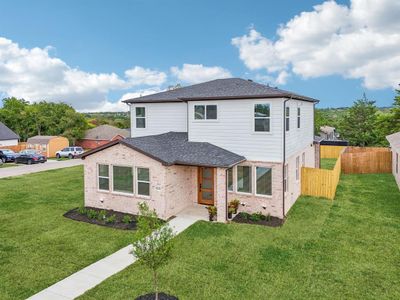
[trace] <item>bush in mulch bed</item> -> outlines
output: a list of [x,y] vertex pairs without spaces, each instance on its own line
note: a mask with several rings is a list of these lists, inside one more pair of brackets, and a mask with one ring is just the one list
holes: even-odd
[[111,210],[107,210],[90,207],[81,207],[79,208],[75,208],[65,213],[64,216],[73,220],[104,226],[120,229],[129,230],[136,230],[136,215],[124,213]]
[[[178,298],[174,296],[163,293],[159,293],[158,295],[158,299],[161,300],[178,300]],[[156,293],[152,293],[150,294],[142,295],[136,298],[136,300],[152,300],[156,299],[155,294]]]
[[273,217],[269,215],[264,215],[261,213],[256,213],[250,214],[245,212],[241,212],[235,216],[232,220],[233,222],[240,223],[253,224],[266,226],[275,227],[279,227],[283,225],[284,221],[285,220],[275,217]]

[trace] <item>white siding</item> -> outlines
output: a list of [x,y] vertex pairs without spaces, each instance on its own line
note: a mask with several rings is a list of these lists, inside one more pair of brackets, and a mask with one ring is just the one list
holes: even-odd
[[[209,142],[216,145],[233,152],[245,156],[247,160],[260,161],[278,162],[282,161],[282,151],[283,137],[282,133],[283,121],[282,119],[283,99],[259,99],[255,100],[251,99],[245,100],[230,100],[208,101],[193,101],[189,102],[189,141]],[[254,103],[270,103],[271,107],[271,131],[267,133],[254,132]],[[218,120],[194,120],[194,104],[217,104],[218,108]]]
[[[131,106],[131,137],[135,137],[160,134],[171,131],[180,132],[187,132],[187,103],[149,103],[147,104],[135,104]],[[135,107],[146,107],[146,128],[136,128]]]
[[0,140],[0,146],[13,146],[18,145],[18,140],[16,139],[12,139],[14,140]]
[[[314,108],[313,103],[309,102],[295,100],[287,101],[286,106],[290,108],[290,122],[289,131],[286,132],[286,156],[287,158],[299,152],[308,147],[308,148],[312,146],[314,137],[313,131],[314,131],[313,125],[314,119]],[[297,127],[297,108],[299,107],[301,111],[301,125],[299,130]]]

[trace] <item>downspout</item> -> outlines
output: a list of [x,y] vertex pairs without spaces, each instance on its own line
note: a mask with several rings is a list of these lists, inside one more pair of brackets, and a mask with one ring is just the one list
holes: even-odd
[[228,189],[227,185],[228,173],[228,169],[226,169],[225,172],[225,199],[226,203],[225,208],[226,206],[226,212],[225,221],[229,220],[228,219]]
[[[290,97],[285,100],[284,99],[283,108],[283,156],[282,175],[282,202],[283,214],[283,218],[287,217],[286,216],[285,211],[285,174],[286,154],[286,103],[291,100],[292,100],[292,94]],[[286,186],[288,189],[287,184],[287,180],[286,182]]]

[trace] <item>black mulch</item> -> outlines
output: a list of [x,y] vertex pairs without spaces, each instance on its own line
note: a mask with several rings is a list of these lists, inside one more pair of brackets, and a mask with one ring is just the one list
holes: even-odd
[[[131,230],[136,230],[136,215],[110,210],[106,210],[106,217],[114,215],[116,216],[116,221],[112,223],[108,223],[104,220],[92,219],[85,215],[79,213],[78,208],[74,208],[63,215],[64,217],[69,218],[73,220],[104,226],[118,229]],[[123,217],[127,215],[133,219],[129,224],[122,222]],[[91,207],[86,207],[87,210],[91,209],[99,212],[104,209],[100,209]]]
[[[159,300],[178,300],[178,298],[174,296],[163,293],[159,293],[158,296],[159,296]],[[151,300],[156,299],[155,297],[155,293],[151,293],[151,294],[142,295],[136,298],[136,300]]]
[[284,221],[285,220],[276,217],[270,216],[264,218],[260,220],[252,220],[250,214],[242,213],[238,213],[232,220],[232,222],[249,224],[253,224],[265,226],[274,227],[279,227],[283,225]]

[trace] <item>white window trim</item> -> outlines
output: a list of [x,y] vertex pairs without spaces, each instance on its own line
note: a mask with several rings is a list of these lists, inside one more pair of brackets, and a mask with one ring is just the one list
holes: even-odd
[[[136,197],[146,199],[150,199],[152,194],[151,191],[151,171],[149,167],[137,166],[135,168],[135,183],[136,193]],[[150,170],[149,171],[149,181],[138,180],[138,170],[139,168],[146,169]],[[139,182],[144,183],[148,183],[149,185],[149,195],[145,195],[139,194],[139,190],[138,188]]]
[[[235,190],[237,194],[248,195],[253,195],[254,185],[253,173],[253,169],[254,169],[252,165],[237,165],[236,168],[236,189],[233,190]],[[251,189],[251,191],[250,192],[246,192],[238,191],[237,178],[238,180],[237,173],[238,175],[237,168],[238,167],[250,167],[250,172],[251,176],[252,176],[250,185]]]
[[[134,168],[132,165],[110,165],[111,167],[111,174],[109,170],[109,176],[110,174],[112,179],[111,184],[111,193],[113,194],[120,195],[131,196],[135,195],[135,186],[134,181],[135,183],[135,177]],[[131,194],[130,192],[116,191],[114,189],[114,179],[113,168],[114,166],[117,167],[128,167],[132,168],[132,177],[133,175],[132,181],[133,179],[132,186],[133,190]]]
[[[96,173],[97,177],[96,178],[97,192],[104,193],[110,193],[111,189],[111,185],[110,170],[110,164],[106,163],[97,163],[96,166]],[[108,190],[106,190],[100,189],[100,178],[107,178],[109,182],[109,186]],[[99,167],[101,165],[107,165],[108,167],[108,177],[102,176],[100,176]]]
[[[148,114],[146,106],[135,106],[134,108],[135,124],[134,128],[138,130],[142,130],[146,129],[148,124],[147,123],[147,115],[148,117],[147,112]],[[145,112],[145,116],[143,117],[137,117],[136,114],[136,109],[138,108],[144,108]],[[136,120],[138,119],[144,119],[145,121],[145,126],[142,128],[137,127],[137,123]]]
[[[199,123],[206,122],[219,122],[219,111],[218,104],[216,103],[209,103],[205,104],[193,104],[193,112],[192,116],[193,118],[193,122],[197,123],[198,121]],[[215,119],[207,119],[207,106],[216,106],[217,108],[217,118]],[[195,119],[195,107],[198,106],[204,106],[204,119]]]
[[[273,179],[272,175],[273,169],[272,167],[262,166],[257,165],[257,166],[254,167],[254,184],[255,186],[254,191],[254,195],[258,197],[271,198],[273,197],[273,185],[272,183]],[[262,168],[270,169],[271,171],[271,195],[258,194],[257,191],[257,167]]]
[[[272,106],[271,102],[265,101],[258,101],[254,103],[252,109],[252,122],[253,134],[270,135],[272,134],[272,116],[271,118],[272,112]],[[265,104],[269,105],[270,113],[269,117],[256,117],[254,116],[255,112],[255,106],[259,104]],[[269,119],[269,131],[256,131],[255,128],[255,120],[257,119]]]

